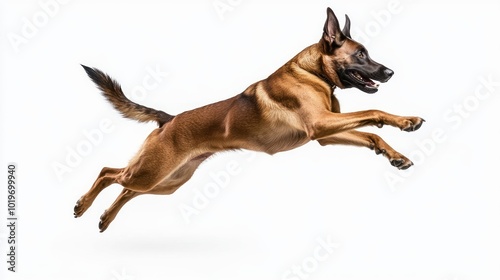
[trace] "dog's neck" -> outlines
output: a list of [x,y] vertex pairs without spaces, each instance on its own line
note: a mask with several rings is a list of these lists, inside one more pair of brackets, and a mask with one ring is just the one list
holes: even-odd
[[324,75],[323,74],[319,74],[319,77],[325,82],[332,88],[332,93],[336,88],[337,86]]
[[332,89],[332,93],[337,87],[344,88],[344,86],[340,80],[337,73],[334,71],[328,71],[329,67],[324,67],[325,62],[323,58],[321,45],[315,44],[308,47],[295,56],[292,60],[294,62],[303,69],[315,75],[325,82]]

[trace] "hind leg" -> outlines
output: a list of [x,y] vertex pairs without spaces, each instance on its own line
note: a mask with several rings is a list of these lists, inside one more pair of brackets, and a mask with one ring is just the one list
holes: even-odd
[[141,193],[137,192],[124,188],[122,191],[110,207],[101,215],[99,225],[100,232],[104,232],[115,218],[124,205],[132,199],[140,195],[145,194],[149,194],[166,195],[171,194],[181,186],[188,178],[183,182],[178,182],[173,186],[166,180],[168,182],[163,182],[154,188],[151,192],[145,193]]
[[108,186],[114,183],[120,184],[126,188],[139,192],[144,192],[149,188],[154,187],[165,175],[164,173],[168,174],[168,169],[162,173],[157,170],[167,169],[163,166],[167,165],[168,158],[162,158],[163,153],[175,158],[175,154],[166,150],[167,148],[163,147],[159,138],[160,130],[157,129],[148,136],[143,147],[136,156],[129,164],[126,168],[119,169],[104,167],[98,177],[89,191],[78,200],[74,208],[74,217],[80,217],[89,208],[99,193]]
[[[138,192],[134,191],[124,188],[120,194],[109,208],[101,215],[99,225],[100,232],[104,232],[115,218],[120,210],[127,202],[136,197],[143,194],[169,195],[174,192],[187,181],[188,181],[195,169],[195,168],[188,173],[181,172],[186,176],[179,178],[174,176],[180,172],[174,173],[172,177],[167,178],[162,182],[146,193],[142,192]],[[182,172],[186,169],[181,168]]]
[[142,193],[135,192],[127,189],[123,189],[119,196],[117,198],[111,206],[101,215],[99,225],[100,232],[102,232],[106,230],[109,225],[114,219],[123,206],[129,201],[135,197],[141,195]]
[[189,161],[189,162],[185,164],[147,192],[139,192],[124,188],[112,205],[104,212],[100,218],[99,226],[100,232],[105,231],[121,209],[126,203],[135,197],[144,194],[169,195],[173,193],[186,182],[190,179],[197,168],[203,161],[211,155],[207,153]]
[[79,199],[74,207],[74,214],[75,218],[82,216],[85,211],[90,207],[95,199],[101,191],[110,185],[116,182],[118,176],[122,171],[124,169],[120,169],[104,167],[96,180],[90,190]]

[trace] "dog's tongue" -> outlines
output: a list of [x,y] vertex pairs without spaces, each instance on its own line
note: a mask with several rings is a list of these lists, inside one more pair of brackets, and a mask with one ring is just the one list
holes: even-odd
[[370,79],[366,78],[363,78],[363,80],[367,83],[366,87],[374,88],[378,88],[380,86],[378,85],[380,84],[376,83]]
[[365,87],[374,88],[378,88],[379,86],[380,85],[376,83],[370,79],[361,75],[359,72],[354,72],[354,74],[358,79],[363,81],[365,83]]

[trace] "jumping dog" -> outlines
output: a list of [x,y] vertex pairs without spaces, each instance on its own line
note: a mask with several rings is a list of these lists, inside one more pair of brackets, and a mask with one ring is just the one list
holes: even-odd
[[97,69],[81,65],[109,102],[125,117],[141,122],[157,121],[158,127],[146,139],[142,147],[125,168],[103,168],[90,190],[78,200],[74,209],[74,216],[79,217],[88,209],[101,191],[113,183],[123,185],[123,190],[111,206],[100,218],[99,228],[101,232],[105,231],[122,207],[131,199],[142,194],[172,194],[190,178],[201,163],[215,153],[228,150],[245,149],[273,154],[297,148],[312,140],[318,141],[322,145],[342,144],[366,147],[386,157],[392,165],[399,169],[407,169],[413,164],[408,158],[393,149],[378,135],[354,130],[361,127],[390,125],[405,131],[416,131],[424,121],[421,117],[406,117],[394,115],[378,110],[369,110],[341,114],[339,102],[334,94],[334,88],[356,88],[367,93],[377,93],[379,85],[373,80],[385,83],[395,74],[392,70],[371,59],[365,47],[350,37],[350,18],[346,15],[344,29],[340,29],[339,22],[333,11],[329,7],[322,37],[317,43],[307,47],[266,79],[256,82],[234,97],[173,116],[162,111],[146,107],[130,101],[124,94],[119,84],[110,77]]

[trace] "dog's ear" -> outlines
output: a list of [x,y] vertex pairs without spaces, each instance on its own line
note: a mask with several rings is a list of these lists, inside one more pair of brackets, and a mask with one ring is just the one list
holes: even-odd
[[345,24],[343,29],[342,32],[347,38],[352,39],[350,32],[351,23],[349,18],[347,14],[345,16]]
[[345,42],[345,37],[340,28],[338,20],[331,8],[327,8],[327,19],[324,26],[323,40],[326,45],[328,51],[331,51],[336,48],[341,46]]

